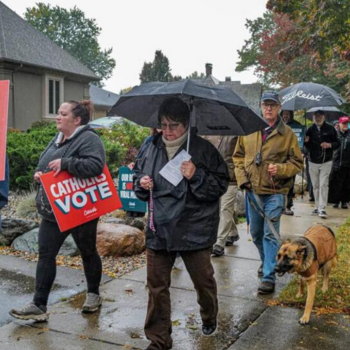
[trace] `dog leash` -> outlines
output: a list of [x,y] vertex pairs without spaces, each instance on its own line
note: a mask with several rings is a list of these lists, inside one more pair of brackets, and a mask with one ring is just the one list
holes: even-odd
[[251,190],[252,191],[246,191],[248,199],[253,208],[261,215],[263,219],[267,222],[270,229],[277,241],[278,241],[280,245],[282,242],[280,235],[277,232],[270,218],[268,217],[263,209],[263,205],[259,196]]

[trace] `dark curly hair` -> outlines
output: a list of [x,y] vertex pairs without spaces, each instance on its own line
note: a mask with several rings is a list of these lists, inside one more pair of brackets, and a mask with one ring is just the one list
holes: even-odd
[[186,127],[188,126],[190,117],[190,111],[188,105],[184,101],[179,98],[175,97],[170,97],[164,100],[159,109],[158,114],[158,121],[160,125],[162,118],[166,118],[171,120],[182,124]]

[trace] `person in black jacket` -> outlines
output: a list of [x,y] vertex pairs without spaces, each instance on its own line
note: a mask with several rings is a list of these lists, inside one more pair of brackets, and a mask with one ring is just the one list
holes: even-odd
[[151,341],[148,350],[172,349],[171,328],[171,313],[169,289],[171,281],[170,275],[177,253],[181,255],[196,289],[203,323],[202,328],[203,335],[208,336],[216,331],[218,310],[217,289],[213,267],[210,260],[212,248],[216,241],[219,221],[219,198],[226,192],[229,182],[229,175],[227,165],[219,153],[211,143],[196,135],[196,130],[191,128],[189,152],[192,160],[182,162],[177,171],[184,177],[176,187],[159,173],[164,166],[186,148],[190,113],[187,104],[180,99],[172,97],[165,100],[159,110],[158,119],[162,132],[154,137],[141,159],[137,160],[134,169],[134,192],[140,200],[149,201],[149,217],[146,232],[147,270],[147,284],[149,291],[149,297],[145,328],[146,337]]
[[311,214],[313,215],[317,215],[322,218],[327,218],[326,208],[327,204],[329,187],[329,177],[332,169],[333,151],[340,147],[335,128],[325,122],[325,115],[323,110],[317,110],[313,116],[314,124],[307,130],[304,144],[309,154],[309,168],[315,200],[315,208]]
[[[304,126],[300,123],[294,119],[294,112],[292,111],[286,110],[282,110],[281,113],[282,120],[291,128],[296,135],[298,139],[298,143],[299,142],[299,138],[303,136],[300,135],[304,129]],[[287,200],[286,207],[283,212],[283,214],[292,216],[295,213],[292,211],[293,203],[294,191],[294,187],[296,176],[294,176],[292,185],[287,195]]]
[[341,207],[344,209],[348,209],[347,201],[349,201],[350,193],[349,181],[350,179],[350,132],[348,128],[349,126],[349,117],[345,116],[339,117],[339,125],[338,138],[340,143],[340,147],[335,151],[333,161],[333,165],[330,183],[330,187],[332,192],[332,196],[335,203],[333,207],[338,208],[341,201]]

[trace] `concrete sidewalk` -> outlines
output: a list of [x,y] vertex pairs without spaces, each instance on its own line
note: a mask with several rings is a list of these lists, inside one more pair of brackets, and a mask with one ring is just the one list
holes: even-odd
[[[234,246],[226,249],[226,256],[212,259],[218,284],[219,302],[218,332],[214,337],[206,338],[201,335],[201,322],[195,292],[187,272],[182,265],[180,269],[173,270],[171,291],[174,350],[219,350],[223,349],[236,350],[273,350],[282,349],[289,350],[333,349],[337,350],[348,349],[350,345],[350,319],[348,315],[312,316],[310,326],[300,326],[297,322],[304,310],[276,307],[268,307],[265,303],[266,299],[275,298],[288,281],[288,276],[278,279],[275,295],[262,297],[256,294],[258,283],[257,270],[260,264],[257,251],[246,231],[246,225],[240,225],[239,229],[241,238]],[[56,304],[50,308],[51,315],[48,323],[40,324],[29,322],[13,322],[0,328],[0,349],[46,349],[107,349],[145,349],[149,343],[144,335],[143,328],[147,303],[147,291],[145,287],[146,269],[142,268],[120,279],[116,279],[103,285],[101,291],[104,301],[101,311],[91,315],[82,315],[80,311],[85,296],[79,296],[68,301]],[[300,235],[308,228],[317,223],[324,223],[335,229],[342,224],[349,215],[350,211],[328,208],[329,219],[325,220],[310,216],[312,208],[309,204],[300,202],[295,205],[295,217],[283,216],[281,235]]]

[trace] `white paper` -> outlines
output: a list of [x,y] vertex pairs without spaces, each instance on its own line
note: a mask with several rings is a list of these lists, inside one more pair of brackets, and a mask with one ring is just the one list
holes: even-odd
[[188,161],[192,158],[191,157],[185,150],[182,150],[178,155],[171,160],[161,169],[160,174],[161,175],[168,181],[175,186],[176,186],[180,183],[183,178],[183,176],[181,172],[181,166],[184,161]]

